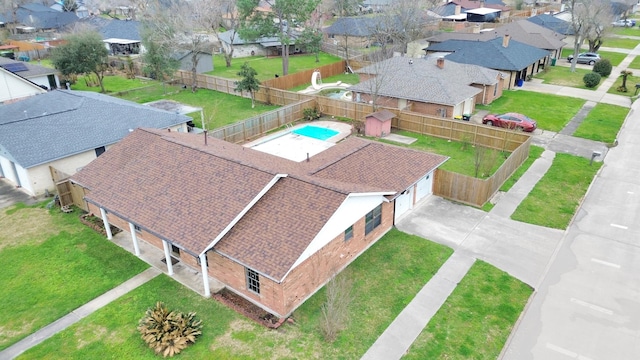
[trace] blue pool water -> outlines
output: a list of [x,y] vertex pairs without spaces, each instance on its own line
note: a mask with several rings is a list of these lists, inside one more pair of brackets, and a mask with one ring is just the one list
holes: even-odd
[[327,128],[308,125],[301,128],[292,131],[293,133],[321,140],[326,140],[338,134],[340,132]]

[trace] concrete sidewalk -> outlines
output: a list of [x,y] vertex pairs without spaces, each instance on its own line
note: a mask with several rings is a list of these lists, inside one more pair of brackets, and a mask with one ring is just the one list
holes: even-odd
[[151,267],[118,286],[82,306],[63,317],[33,333],[15,344],[0,352],[0,359],[13,359],[32,347],[37,345],[61,331],[115,300],[159,275],[161,273],[158,269]]
[[463,255],[459,252],[455,252],[424,287],[420,291],[369,349],[361,359],[366,360],[391,360],[400,359],[406,352],[433,316],[439,309],[471,267],[476,260],[472,257]]

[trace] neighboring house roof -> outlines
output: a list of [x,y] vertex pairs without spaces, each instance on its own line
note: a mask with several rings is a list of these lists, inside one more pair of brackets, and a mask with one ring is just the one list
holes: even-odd
[[[176,60],[180,61],[192,55],[191,54],[195,52],[191,50],[179,50],[173,53],[172,53],[171,57]],[[202,50],[197,52],[199,54],[208,55],[212,55],[211,51]]]
[[[276,281],[283,279],[343,202],[353,193],[370,193],[377,196],[403,191],[444,162],[447,157],[382,144],[352,137],[305,161],[299,163],[209,137],[206,146],[201,135],[142,129],[138,129],[73,176],[73,181],[89,189],[86,199],[176,245],[195,256],[211,248],[214,239],[220,238],[213,250]],[[370,169],[374,161],[377,169]]]
[[536,24],[544,27],[560,34],[567,35],[573,35],[574,31],[570,23],[564,20],[560,19],[548,14],[541,14],[525,19]]
[[[280,46],[281,44],[280,40],[277,36],[271,37],[260,37],[253,41],[247,41],[242,38],[234,29],[222,33],[218,35],[218,39],[222,42],[229,44],[236,45],[255,44],[259,44],[265,47],[276,46]],[[294,42],[297,37],[297,33],[293,34]],[[233,37],[233,43],[231,38]]]
[[446,59],[460,63],[472,64],[498,70],[519,71],[540,60],[548,55],[548,51],[544,50],[513,40],[508,40],[508,46],[503,46],[503,37],[487,41],[450,40],[430,45],[428,48],[424,49],[428,52],[451,52],[451,54],[446,55]]
[[31,63],[14,60],[4,57],[0,57],[0,66],[23,77],[28,79],[36,77],[49,75],[54,74],[56,75],[60,73],[55,69],[37,65]]
[[[37,29],[60,29],[78,20],[77,15],[73,12],[60,12],[38,3],[20,5],[16,11],[16,17],[18,22],[24,25],[33,27]],[[5,13],[5,18],[11,19],[11,16]]]
[[[455,15],[456,8],[459,4],[461,13],[465,13],[470,10],[475,9],[483,7],[480,1],[465,0],[455,1],[450,1],[443,5],[439,5],[432,10],[439,15],[444,17],[451,16]],[[511,9],[501,1],[497,0],[484,1],[484,7],[487,8],[500,10],[502,11],[509,10]]]
[[384,22],[383,18],[379,16],[374,17],[342,17],[340,18],[330,26],[324,29],[324,32],[330,35],[337,35],[361,37],[367,37],[372,36],[387,26]]
[[6,157],[25,168],[29,168],[97,148],[113,144],[127,135],[129,131],[138,127],[164,128],[187,122],[191,118],[101,94],[81,91],[54,90],[40,95],[30,97],[20,101],[2,106],[2,117],[0,117],[0,152]]
[[470,85],[475,84],[492,85],[498,82],[499,72],[488,68],[449,61],[445,61],[442,68],[438,67],[436,58],[431,57],[424,59],[410,59],[403,57],[394,57],[358,70],[357,73],[377,75],[375,77],[348,88],[348,90],[365,93],[370,93],[377,91],[377,95],[422,102],[447,105],[456,105],[481,92],[479,88]]
[[139,42],[141,41],[140,31],[142,26],[139,21],[131,20],[107,19],[97,16],[88,16],[77,21],[88,24],[95,28],[101,35],[103,39],[118,39],[133,40]]
[[526,20],[520,20],[492,29],[478,33],[443,32],[439,34],[429,37],[427,40],[432,43],[437,43],[449,40],[465,40],[472,41],[474,40],[485,41],[509,35],[511,39],[529,45],[542,49],[549,50],[557,50],[567,45],[562,41],[565,36]]

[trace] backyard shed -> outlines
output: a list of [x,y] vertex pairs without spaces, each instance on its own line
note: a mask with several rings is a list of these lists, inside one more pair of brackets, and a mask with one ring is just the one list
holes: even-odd
[[382,137],[389,134],[391,130],[391,121],[395,114],[385,109],[378,111],[373,113],[366,116],[365,121],[365,135],[368,136]]

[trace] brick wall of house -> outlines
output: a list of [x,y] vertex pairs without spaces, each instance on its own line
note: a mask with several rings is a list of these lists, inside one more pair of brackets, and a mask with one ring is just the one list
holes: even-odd
[[[497,84],[489,86],[484,87],[483,85],[476,84],[472,84],[473,88],[474,87],[484,91],[476,95],[475,100],[475,104],[482,104],[487,105],[492,103],[495,99],[499,98],[502,94],[502,83],[500,80]],[[493,94],[495,90],[495,95]],[[482,101],[484,97],[484,102]]]
[[453,117],[454,106],[448,106],[444,105],[429,103],[417,102],[413,102],[412,109],[413,112],[423,113],[423,114],[435,116],[440,116],[440,112],[439,109],[446,109],[446,115],[445,117],[449,118]]

